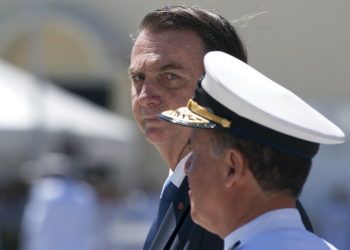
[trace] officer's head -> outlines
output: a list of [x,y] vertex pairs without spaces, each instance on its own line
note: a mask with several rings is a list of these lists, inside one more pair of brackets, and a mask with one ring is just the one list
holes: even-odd
[[316,155],[320,143],[329,144],[340,143],[344,141],[344,134],[340,129],[294,94],[236,58],[222,52],[210,52],[204,57],[205,75],[199,82],[193,98],[189,100],[187,107],[162,112],[161,118],[173,123],[194,128],[190,140],[192,155],[186,165],[186,172],[188,176],[191,190],[191,213],[195,221],[209,230],[219,234],[215,229],[215,223],[220,220],[220,214],[216,210],[222,210],[222,214],[229,213],[236,210],[238,215],[246,209],[252,209],[253,203],[257,206],[270,203],[270,207],[288,205],[294,206],[295,199],[300,193],[308,175],[312,159]]

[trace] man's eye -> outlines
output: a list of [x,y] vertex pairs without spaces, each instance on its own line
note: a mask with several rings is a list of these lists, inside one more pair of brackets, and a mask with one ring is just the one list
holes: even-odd
[[173,73],[164,73],[160,75],[160,80],[163,81],[171,81],[176,80],[180,77],[179,76]]
[[140,82],[145,80],[145,75],[143,74],[134,74],[136,75],[132,75],[132,77],[131,77],[133,82]]
[[178,76],[177,75],[172,73],[167,73],[169,74],[166,74],[168,79],[170,80],[174,80],[178,79]]

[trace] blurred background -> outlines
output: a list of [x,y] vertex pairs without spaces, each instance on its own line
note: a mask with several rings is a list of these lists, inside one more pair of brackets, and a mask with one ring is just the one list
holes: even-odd
[[[249,63],[265,74],[293,91],[306,100],[338,125],[349,135],[350,129],[350,77],[349,60],[350,56],[349,1],[240,0],[172,1],[101,0],[97,1],[69,0],[0,0],[0,250],[27,249],[29,236],[42,238],[43,232],[30,232],[31,221],[39,220],[40,213],[34,209],[48,197],[54,197],[68,211],[94,211],[94,215],[88,214],[56,211],[57,221],[67,220],[81,225],[79,237],[90,237],[90,249],[140,249],[154,215],[160,187],[168,173],[167,168],[153,147],[146,143],[133,122],[130,107],[130,85],[127,72],[132,41],[131,36],[136,33],[138,24],[146,13],[167,4],[183,4],[208,8],[217,12],[233,22],[246,44],[249,57]],[[314,162],[311,174],[301,198],[313,222],[316,232],[342,249],[350,249],[350,181],[350,140],[342,145],[322,147]],[[85,223],[94,223],[95,232],[84,232],[89,226]],[[78,240],[78,233],[71,232]],[[47,209],[55,204],[45,205]],[[95,218],[88,222],[86,218]]]

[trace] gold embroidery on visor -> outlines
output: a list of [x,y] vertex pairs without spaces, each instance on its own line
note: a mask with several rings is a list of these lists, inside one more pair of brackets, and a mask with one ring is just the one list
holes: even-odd
[[224,118],[218,116],[212,113],[203,107],[201,106],[196,102],[191,99],[190,99],[187,104],[187,108],[197,114],[202,116],[207,119],[219,124],[223,127],[225,128],[229,128],[231,125],[231,121],[228,120]]
[[201,127],[203,126],[206,127],[211,127],[210,122],[210,121],[192,112],[186,107],[183,107],[176,110],[170,110],[162,112],[160,116],[162,118],[169,121],[186,125],[193,125]]

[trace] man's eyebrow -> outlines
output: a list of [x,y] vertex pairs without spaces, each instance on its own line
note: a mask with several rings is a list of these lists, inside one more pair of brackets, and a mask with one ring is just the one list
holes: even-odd
[[[159,71],[164,72],[162,71],[173,70],[182,70],[184,68],[181,64],[177,63],[168,63],[170,64],[166,64],[159,67]],[[136,68],[132,66],[129,66],[128,71],[129,74],[135,73],[140,71]]]
[[175,69],[183,69],[183,66],[181,64],[177,63],[169,63],[171,64],[166,64],[161,66],[160,69],[160,71],[163,71]]
[[128,69],[128,73],[130,74],[138,71],[134,68],[135,67],[129,66]]

